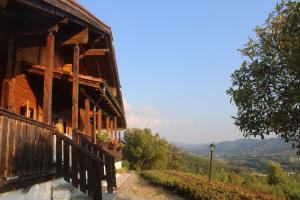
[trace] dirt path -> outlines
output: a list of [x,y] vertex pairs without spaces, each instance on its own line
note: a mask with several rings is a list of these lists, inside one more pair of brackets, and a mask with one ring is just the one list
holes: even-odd
[[151,185],[145,180],[140,177],[134,173],[131,173],[130,177],[126,180],[126,182],[122,184],[121,188],[118,189],[117,194],[117,200],[185,200],[175,195],[169,193],[162,189]]

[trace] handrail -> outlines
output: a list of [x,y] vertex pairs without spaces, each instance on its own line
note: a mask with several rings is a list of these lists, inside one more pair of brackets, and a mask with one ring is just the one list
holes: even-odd
[[81,132],[77,131],[77,135],[79,135],[79,136],[84,138],[86,140],[90,142],[90,146],[91,145],[98,150],[103,152],[104,153],[108,154],[110,156],[114,157],[114,154],[110,153],[112,152],[106,151],[106,150],[102,148],[97,144],[92,143],[89,139],[90,139],[90,137]]
[[75,143],[74,142],[74,141],[69,138],[61,133],[55,130],[54,129],[53,133],[60,138],[65,142],[69,144],[69,145],[85,154],[85,155],[91,159],[92,159],[98,163],[105,164],[105,161],[99,158],[84,148],[79,145]]
[[23,122],[38,126],[44,128],[49,129],[53,129],[53,126],[48,125],[43,123],[21,115],[15,113],[7,110],[3,108],[0,108],[0,115],[6,116]]

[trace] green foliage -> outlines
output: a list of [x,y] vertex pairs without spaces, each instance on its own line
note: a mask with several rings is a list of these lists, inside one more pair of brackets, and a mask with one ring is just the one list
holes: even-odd
[[240,129],[246,137],[251,136],[260,136],[262,139],[266,135],[273,133],[279,136],[287,142],[293,143],[296,147],[300,148],[300,125],[299,121],[300,117],[300,107],[299,103],[300,99],[300,45],[300,2],[296,1],[286,1],[284,0],[276,6],[276,10],[269,16],[264,25],[255,29],[256,35],[255,40],[251,38],[241,51],[242,55],[246,58],[239,69],[232,74],[232,86],[227,92],[237,107],[238,111],[235,117],[235,123]]
[[182,150],[175,145],[173,144],[169,144],[168,147],[168,157],[167,168],[170,169],[178,170],[182,170],[183,159],[182,156]]
[[279,183],[284,183],[286,178],[284,174],[284,172],[280,164],[272,161],[269,161],[267,164],[268,183],[272,185],[281,184]]
[[111,140],[109,136],[106,132],[102,131],[96,134],[96,139],[97,139],[103,142],[110,142]]
[[242,199],[247,200],[262,199],[277,199],[270,196],[270,195],[252,192],[246,189],[236,185],[226,184],[216,181],[209,182],[207,178],[202,176],[193,174],[169,170],[152,170],[150,171],[145,171],[141,172],[141,176],[149,180],[152,184],[157,185],[183,196],[187,199],[223,199],[238,200]]
[[153,169],[159,169],[157,168],[163,169],[167,167],[168,155],[168,142],[164,139],[160,137],[157,132],[154,136],[150,129],[127,129],[124,134],[124,138],[126,145],[123,151],[123,158],[127,160],[129,164],[130,169],[138,170]]

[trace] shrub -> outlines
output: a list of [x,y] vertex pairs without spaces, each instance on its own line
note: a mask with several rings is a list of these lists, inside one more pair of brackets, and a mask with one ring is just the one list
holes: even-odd
[[217,200],[221,199],[240,200],[240,199],[247,200],[261,199],[262,200],[277,199],[269,195],[258,193],[251,192],[244,188],[235,185],[222,183],[217,181],[213,181],[209,182],[207,178],[202,176],[184,172],[180,172],[169,170],[150,170],[141,172],[140,175],[146,179],[151,183],[155,185],[160,186],[168,190],[173,191],[178,194],[188,199],[199,200],[208,200],[212,199]]

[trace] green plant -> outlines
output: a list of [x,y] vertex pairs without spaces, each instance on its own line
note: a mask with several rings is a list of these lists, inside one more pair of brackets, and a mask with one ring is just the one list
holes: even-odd
[[96,134],[96,139],[101,141],[104,142],[110,142],[111,140],[111,139],[107,133],[106,131],[101,131]]

